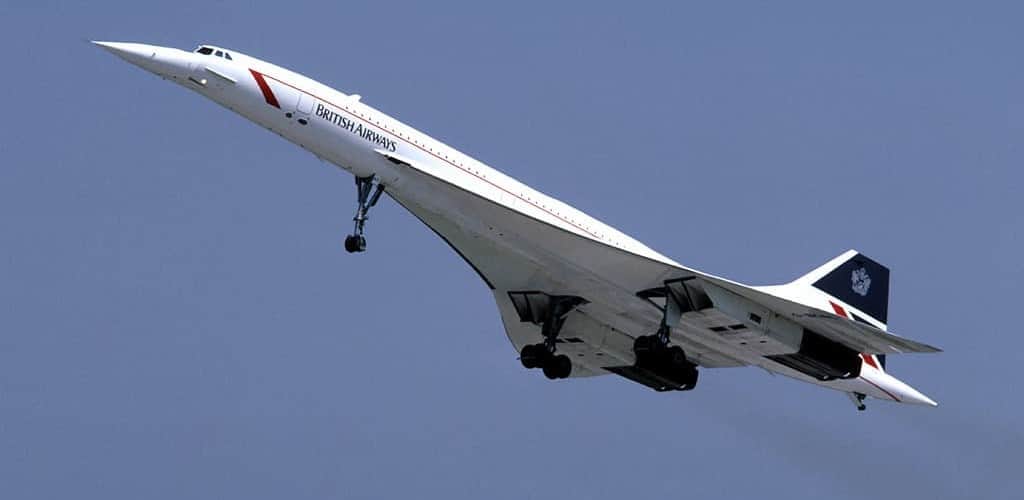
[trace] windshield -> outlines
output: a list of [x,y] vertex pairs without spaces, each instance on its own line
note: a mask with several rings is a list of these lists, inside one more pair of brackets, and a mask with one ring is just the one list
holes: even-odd
[[205,55],[211,55],[229,60],[233,60],[233,59],[230,53],[222,49],[215,48],[210,46],[203,45],[196,48],[193,52]]

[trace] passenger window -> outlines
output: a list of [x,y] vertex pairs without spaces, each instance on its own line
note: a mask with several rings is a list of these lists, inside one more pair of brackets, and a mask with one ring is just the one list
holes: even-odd
[[206,55],[210,55],[213,51],[213,49],[209,47],[202,47],[197,50],[198,53]]
[[223,57],[223,52],[221,50],[217,50],[215,53],[216,56],[219,57]]

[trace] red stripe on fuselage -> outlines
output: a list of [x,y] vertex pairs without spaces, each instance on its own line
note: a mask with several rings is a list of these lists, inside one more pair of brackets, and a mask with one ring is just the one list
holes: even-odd
[[897,402],[901,402],[901,400],[893,394],[883,388],[877,384],[873,382],[862,377],[861,380],[863,380],[881,391]]
[[262,74],[250,68],[250,71],[262,93],[267,103],[272,106],[276,107],[280,109],[279,103]]
[[833,309],[835,313],[839,316],[848,318],[848,316],[846,312],[843,307],[833,302],[829,301],[829,302]]

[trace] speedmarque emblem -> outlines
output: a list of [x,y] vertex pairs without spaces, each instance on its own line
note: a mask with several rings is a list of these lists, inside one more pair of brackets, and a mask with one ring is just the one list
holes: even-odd
[[852,286],[852,290],[856,293],[862,296],[867,296],[871,283],[871,279],[865,268],[861,267],[852,271],[851,278]]

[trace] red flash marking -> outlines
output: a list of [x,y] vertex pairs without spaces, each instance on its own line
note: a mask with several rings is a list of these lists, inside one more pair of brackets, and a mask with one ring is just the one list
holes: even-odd
[[860,355],[864,362],[873,367],[877,369],[879,369],[879,367],[876,363],[873,356],[871,355],[862,353]]
[[272,106],[276,107],[280,109],[279,103],[262,74],[250,68],[250,71],[262,93],[267,103]]
[[836,314],[842,317],[848,317],[846,312],[843,307],[833,302],[829,301],[829,302]]

